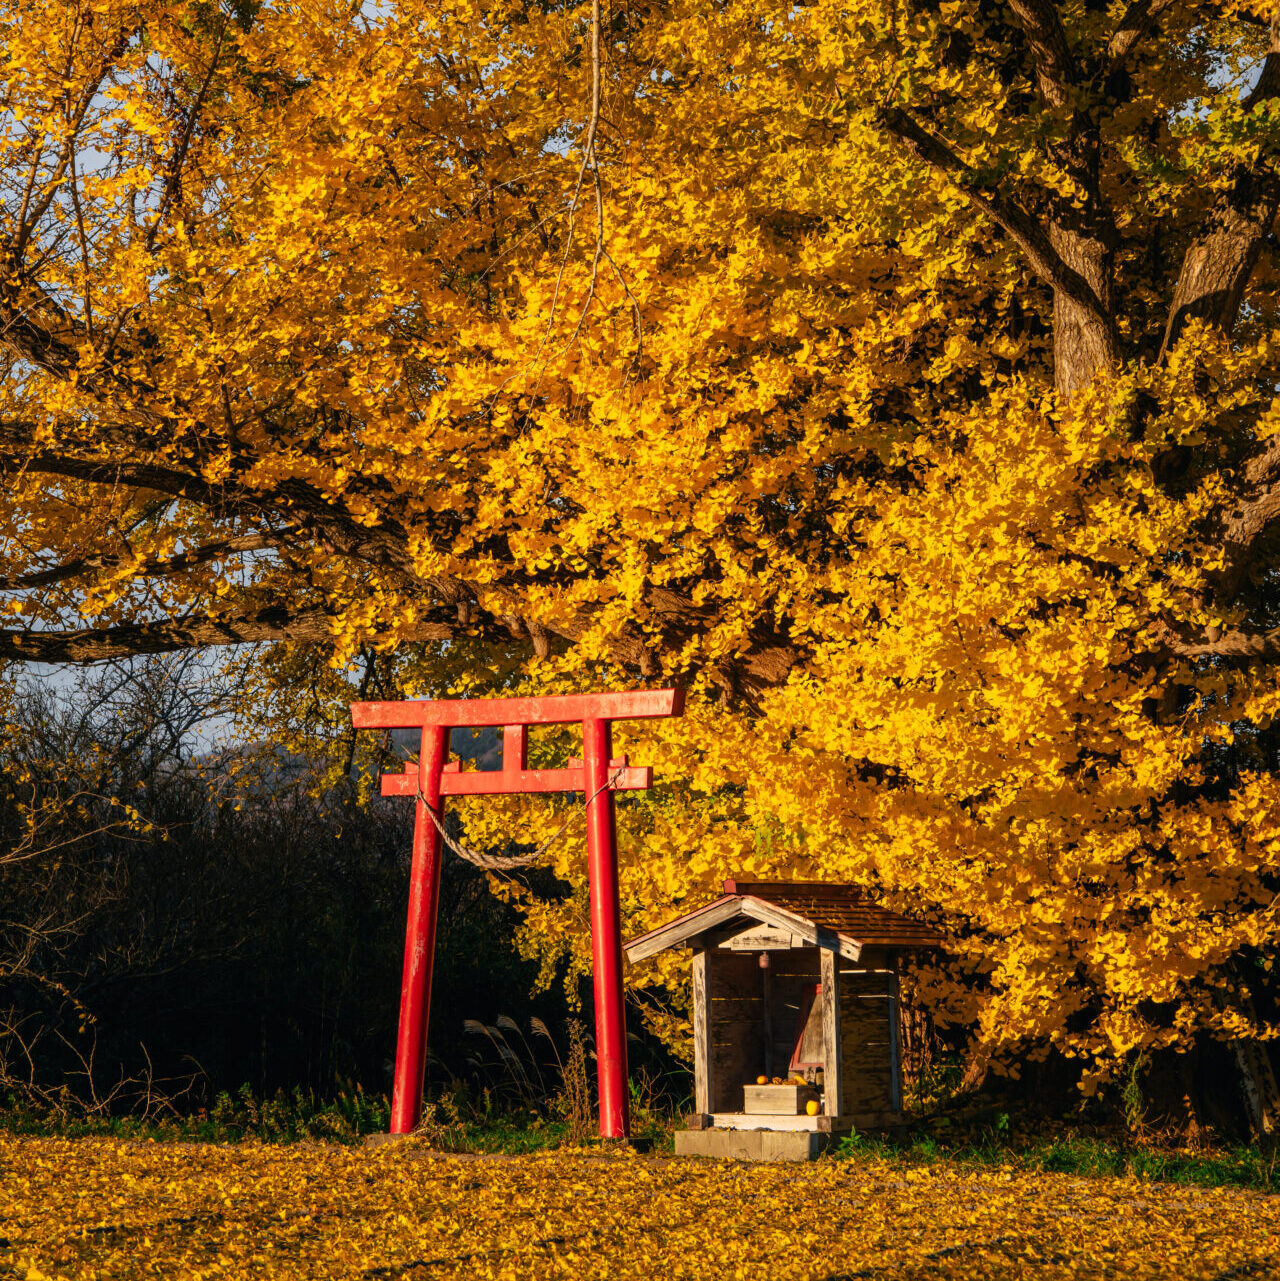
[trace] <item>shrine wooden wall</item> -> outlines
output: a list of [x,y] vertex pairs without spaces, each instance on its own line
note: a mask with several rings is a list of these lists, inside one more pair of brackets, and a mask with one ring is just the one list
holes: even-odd
[[867,967],[841,960],[839,970],[840,1014],[840,1036],[842,1048],[842,1096],[840,1110],[841,1114],[896,1113],[901,1107],[897,1015],[898,981],[894,969]]

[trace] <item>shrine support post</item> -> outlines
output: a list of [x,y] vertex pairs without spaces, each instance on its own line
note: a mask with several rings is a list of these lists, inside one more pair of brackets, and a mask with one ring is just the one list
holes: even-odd
[[392,1134],[410,1134],[418,1125],[423,1091],[442,854],[440,833],[425,810],[429,804],[442,820],[441,775],[447,756],[449,728],[427,724],[422,730],[417,776],[419,792],[415,808],[415,821],[390,1130]]
[[583,757],[587,803],[587,833],[590,919],[592,940],[600,1135],[607,1138],[624,1138],[630,1130],[626,1034],[614,800],[613,790],[609,785],[612,750],[610,721],[590,718],[583,723]]

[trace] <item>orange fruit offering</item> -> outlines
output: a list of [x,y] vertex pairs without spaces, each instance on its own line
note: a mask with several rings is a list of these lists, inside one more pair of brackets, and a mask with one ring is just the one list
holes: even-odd
[[819,1103],[815,1100],[809,1100],[806,1104],[806,1113],[810,1116],[816,1116],[819,1111]]
[[763,1085],[768,1084],[768,1079],[765,1075],[761,1075],[756,1077],[756,1083],[759,1085]]

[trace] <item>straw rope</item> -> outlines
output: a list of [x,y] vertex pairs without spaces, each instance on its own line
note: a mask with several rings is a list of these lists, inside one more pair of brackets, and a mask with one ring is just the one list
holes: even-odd
[[[531,865],[544,855],[574,822],[577,810],[537,849],[528,855],[493,855],[472,850],[450,836],[434,808],[426,799],[419,784],[416,795],[445,845],[459,857],[484,870],[491,871],[507,871]],[[582,814],[586,813],[586,807],[598,796],[618,781],[625,767],[619,767],[586,801]]]

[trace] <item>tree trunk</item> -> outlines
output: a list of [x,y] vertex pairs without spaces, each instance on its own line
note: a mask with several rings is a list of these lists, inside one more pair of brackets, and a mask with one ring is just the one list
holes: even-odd
[[1267,1154],[1275,1149],[1280,1128],[1280,1089],[1265,1044],[1254,1039],[1234,1042],[1233,1048],[1241,1077],[1244,1095],[1252,1129],[1262,1151]]
[[[1097,373],[1116,368],[1119,362],[1119,350],[1114,326],[1059,288],[1054,295],[1054,361],[1056,386],[1065,399],[1088,387]],[[1113,316],[1113,254],[1100,235],[1070,228],[1055,220],[1050,229],[1050,243],[1066,264],[1086,280],[1096,295],[1108,317]]]
[[[1264,1153],[1274,1152],[1280,1133],[1280,1092],[1267,1046],[1255,1037],[1234,1040],[1231,1044],[1241,1079],[1241,1085],[1252,1131]],[[1252,998],[1245,991],[1239,995],[1240,1011],[1256,1028],[1258,1019]],[[1214,996],[1219,1008],[1228,1009],[1228,1003],[1224,994],[1219,990]],[[1232,973],[1236,983],[1240,980],[1233,965]]]
[[1188,320],[1199,317],[1230,333],[1237,315],[1246,284],[1251,276],[1276,215],[1280,186],[1270,173],[1241,173],[1231,188],[1217,200],[1204,231],[1189,248],[1181,268],[1161,350],[1161,357],[1173,345]]

